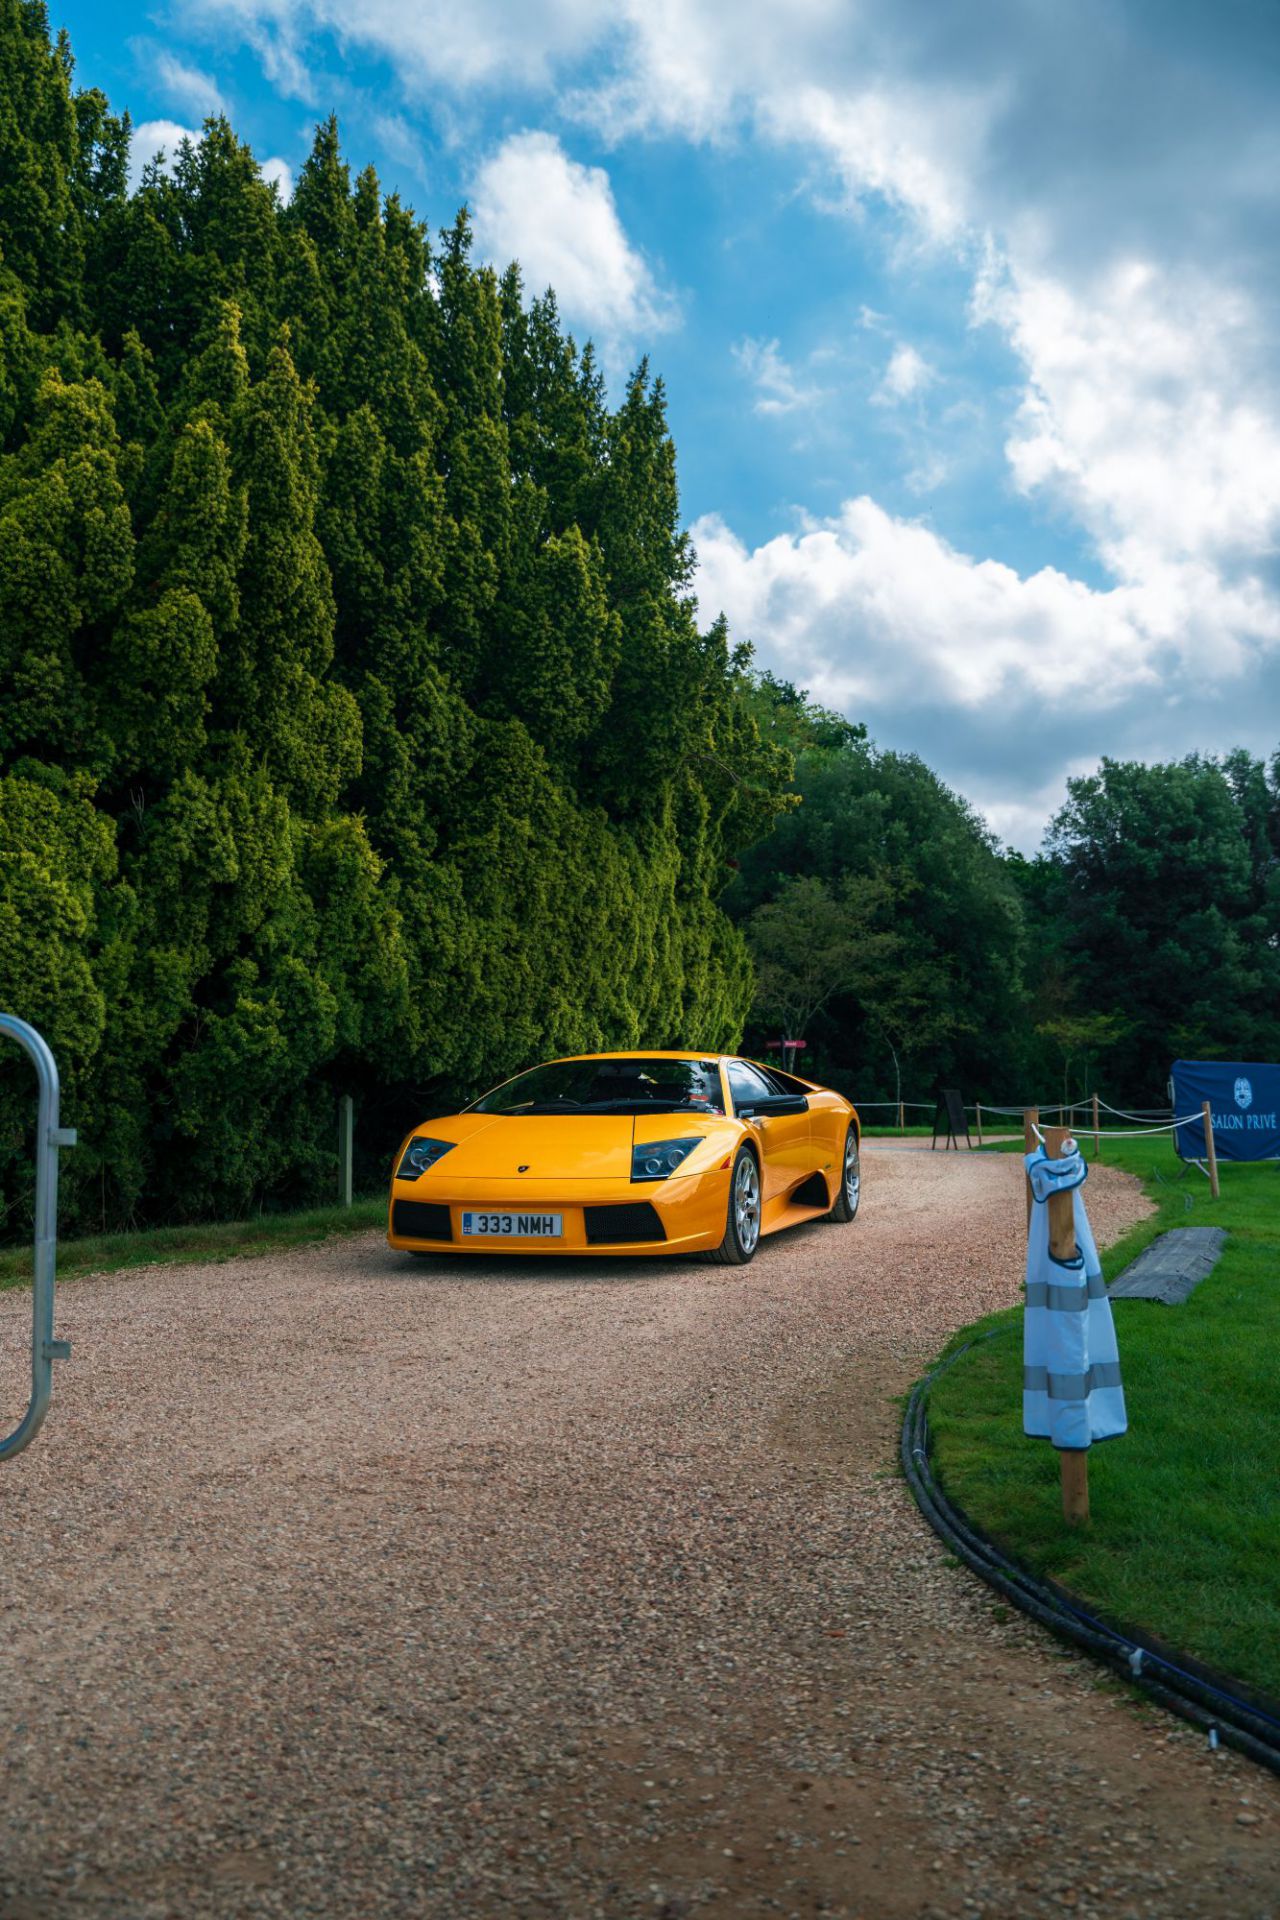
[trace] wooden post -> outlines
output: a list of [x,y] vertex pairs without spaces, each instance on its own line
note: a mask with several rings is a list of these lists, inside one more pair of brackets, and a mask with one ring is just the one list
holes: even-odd
[[[1088,1449],[1059,1449],[1063,1516],[1068,1524],[1074,1525],[1089,1518]],[[1055,1260],[1067,1261],[1077,1258],[1078,1250],[1074,1227],[1074,1202],[1072,1193],[1052,1194],[1048,1201],[1049,1250]],[[1060,1157],[1070,1130],[1059,1128],[1045,1129],[1045,1152],[1051,1158]]]
[[1099,1097],[1095,1092],[1092,1098],[1092,1112],[1095,1156],[1095,1160],[1100,1159]]
[[353,1143],[354,1129],[352,1096],[345,1094],[340,1097],[338,1104],[338,1197],[340,1205],[349,1208],[353,1205]]
[[1202,1104],[1204,1132],[1206,1148],[1206,1157],[1213,1197],[1217,1198],[1220,1194],[1220,1188],[1215,1143],[1214,1143],[1210,1103],[1206,1100]]
[[977,1141],[980,1148],[983,1146],[983,1140],[981,1116],[981,1102],[976,1102],[976,1123]]
[[898,1129],[901,1134],[905,1131],[904,1108],[904,1104],[901,1100],[898,1104]]
[[[1024,1109],[1024,1146],[1027,1153],[1034,1152],[1038,1144],[1035,1133],[1035,1127],[1038,1122],[1039,1114],[1039,1107]],[[1026,1189],[1026,1208],[1027,1226],[1029,1231],[1033,1202],[1032,1190],[1029,1178],[1025,1181]]]
[[1088,1450],[1060,1450],[1061,1484],[1063,1512],[1064,1518],[1069,1525],[1075,1525],[1090,1518],[1088,1471]]
[[[1078,1251],[1074,1230],[1074,1206],[1072,1193],[1053,1194],[1048,1201],[1050,1253],[1055,1260],[1068,1261],[1076,1258]],[[1063,1143],[1071,1136],[1069,1128],[1045,1128],[1045,1153],[1050,1158],[1061,1157]]]

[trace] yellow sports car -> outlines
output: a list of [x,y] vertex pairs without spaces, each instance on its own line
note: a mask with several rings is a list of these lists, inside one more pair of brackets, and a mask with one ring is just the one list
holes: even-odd
[[853,1220],[860,1198],[860,1122],[848,1100],[802,1079],[746,1060],[692,1052],[594,1054],[553,1061],[518,1075],[453,1116],[427,1121],[404,1141],[396,1158],[390,1196],[389,1244],[412,1253],[499,1251],[544,1254],[640,1254],[707,1251],[723,1264],[742,1265],[753,1257],[761,1236],[809,1219]]

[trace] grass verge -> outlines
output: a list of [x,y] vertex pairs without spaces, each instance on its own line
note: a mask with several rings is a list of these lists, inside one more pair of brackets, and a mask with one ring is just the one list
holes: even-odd
[[[387,1200],[382,1196],[357,1201],[351,1209],[336,1206],[301,1212],[263,1215],[249,1221],[195,1224],[58,1241],[57,1276],[60,1281],[91,1273],[106,1273],[144,1265],[220,1261],[279,1251],[325,1239],[332,1234],[367,1230],[384,1224]],[[32,1250],[29,1243],[0,1249],[0,1290],[31,1284]]]
[[1280,1348],[1280,1168],[1223,1164],[1221,1199],[1215,1202],[1197,1170],[1183,1170],[1170,1145],[1137,1141],[1106,1144],[1106,1161],[1140,1176],[1158,1211],[1103,1255],[1104,1273],[1112,1280],[1158,1233],[1178,1225],[1219,1225],[1231,1236],[1216,1270],[1182,1306],[1120,1299],[1114,1307],[1130,1425],[1128,1434],[1090,1450],[1091,1522],[1069,1531],[1061,1519],[1058,1460],[1051,1446],[1021,1433],[1021,1310],[989,1317],[956,1337],[951,1349],[990,1327],[1009,1326],[1010,1333],[966,1352],[932,1390],[929,1414],[936,1474],[952,1500],[1013,1557],[1060,1582],[1119,1626],[1144,1630],[1280,1699],[1280,1493],[1280,1413],[1275,1388],[1275,1361]]

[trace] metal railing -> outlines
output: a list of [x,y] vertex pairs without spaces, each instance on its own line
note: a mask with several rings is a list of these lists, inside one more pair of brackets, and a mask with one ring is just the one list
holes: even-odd
[[54,1338],[58,1149],[76,1145],[76,1131],[59,1126],[59,1078],[55,1059],[41,1035],[27,1023],[11,1015],[0,1013],[0,1031],[22,1046],[35,1066],[39,1088],[35,1156],[36,1168],[31,1352],[32,1364],[32,1390],[26,1413],[16,1428],[0,1442],[0,1460],[16,1455],[32,1441],[44,1420],[52,1395],[52,1361],[70,1356],[70,1342]]

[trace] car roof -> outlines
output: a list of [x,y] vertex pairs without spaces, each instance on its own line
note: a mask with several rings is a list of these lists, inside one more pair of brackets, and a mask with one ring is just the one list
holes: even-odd
[[789,1069],[780,1068],[745,1055],[713,1051],[677,1050],[634,1048],[630,1049],[557,1057],[542,1064],[568,1064],[575,1061],[640,1059],[651,1060],[686,1060],[722,1064],[740,1061],[766,1072],[780,1072],[809,1086],[817,1085]]
[[558,1057],[544,1064],[565,1064],[577,1060],[670,1059],[675,1060],[718,1061],[736,1056],[722,1054],[716,1050],[677,1050],[633,1048],[629,1049]]

